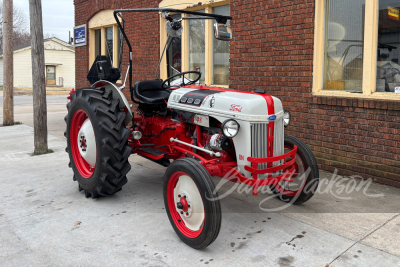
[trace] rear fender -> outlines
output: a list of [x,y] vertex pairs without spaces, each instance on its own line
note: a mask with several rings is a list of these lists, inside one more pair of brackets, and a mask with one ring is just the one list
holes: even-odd
[[111,90],[114,99],[118,99],[120,100],[119,107],[123,111],[126,107],[127,112],[126,113],[127,115],[125,119],[125,124],[128,125],[132,120],[133,116],[129,103],[124,95],[121,90],[119,90],[117,86],[114,84],[110,82],[106,81],[98,81],[92,85],[93,88],[97,88],[104,87],[107,91]]

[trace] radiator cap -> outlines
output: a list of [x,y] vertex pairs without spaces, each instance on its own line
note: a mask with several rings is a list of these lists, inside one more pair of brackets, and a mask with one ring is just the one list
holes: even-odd
[[266,94],[266,91],[262,89],[257,88],[253,90],[255,91],[254,92],[258,94]]

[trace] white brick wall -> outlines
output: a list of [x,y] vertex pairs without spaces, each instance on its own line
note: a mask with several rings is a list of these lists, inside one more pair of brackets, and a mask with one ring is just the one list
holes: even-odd
[[31,50],[30,49],[23,51],[15,53],[14,54],[14,87],[32,87],[32,71],[31,54]]

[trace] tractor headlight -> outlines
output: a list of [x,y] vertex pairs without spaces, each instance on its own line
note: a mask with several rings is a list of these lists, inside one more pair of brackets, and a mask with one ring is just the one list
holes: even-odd
[[290,122],[290,113],[289,111],[285,111],[283,117],[284,125],[285,127],[289,126]]
[[234,119],[230,119],[226,121],[222,124],[222,131],[225,137],[230,138],[234,138],[238,134],[240,127],[240,126],[237,121],[233,120]]
[[142,137],[142,133],[139,131],[133,131],[132,136],[134,140],[140,140]]

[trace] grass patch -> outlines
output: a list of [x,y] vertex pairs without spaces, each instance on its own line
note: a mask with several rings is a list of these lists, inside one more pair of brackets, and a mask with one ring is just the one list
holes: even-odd
[[13,125],[22,125],[23,123],[19,121],[17,121],[13,123],[15,124]]

